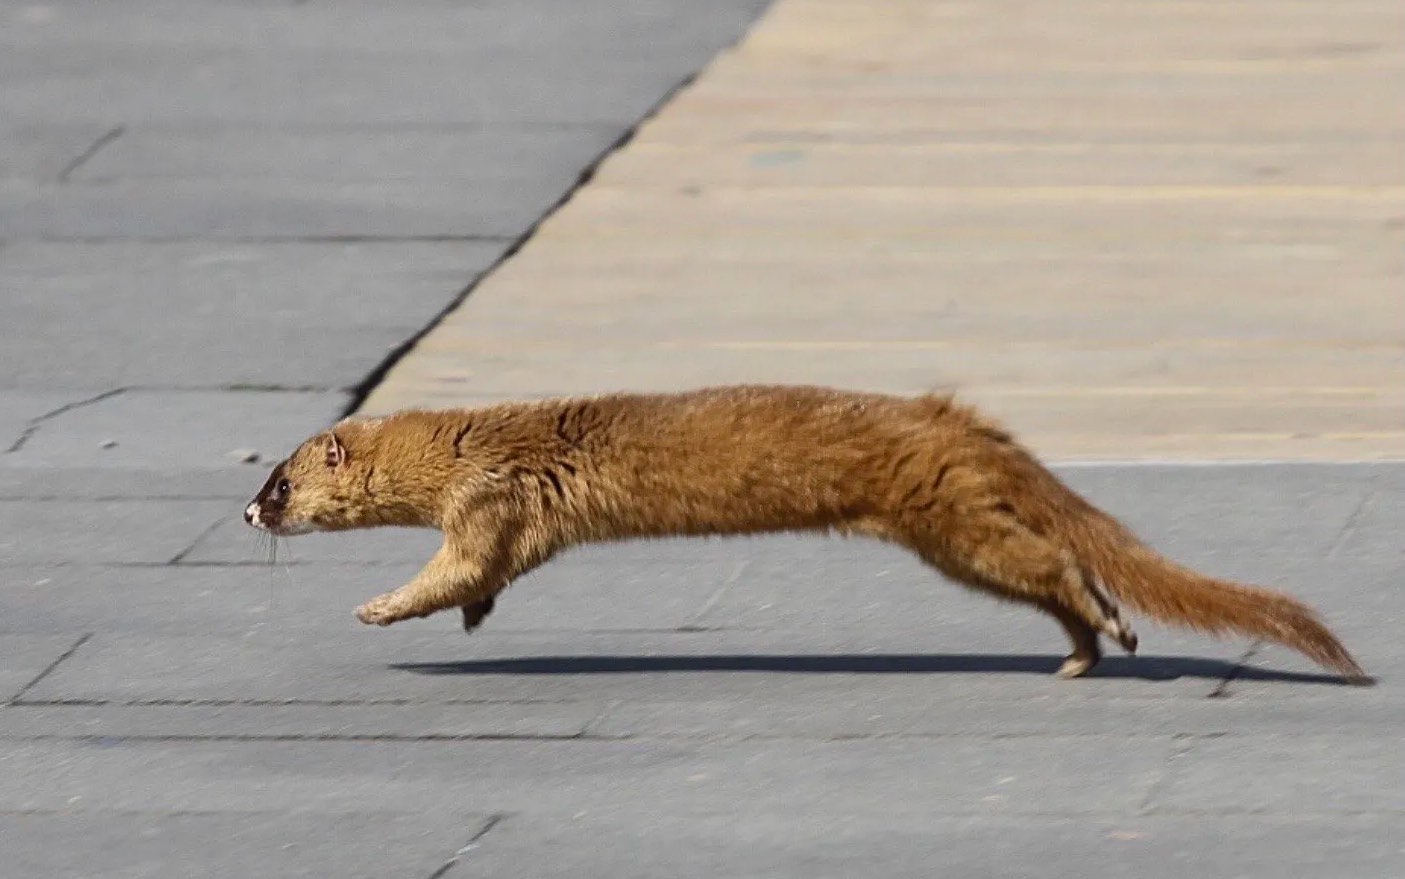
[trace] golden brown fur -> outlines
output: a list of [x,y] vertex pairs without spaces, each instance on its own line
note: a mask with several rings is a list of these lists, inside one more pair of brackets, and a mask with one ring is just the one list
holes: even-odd
[[1119,615],[1118,599],[1159,620],[1213,632],[1230,631],[1284,643],[1356,682],[1369,680],[1349,654],[1307,607],[1283,594],[1203,577],[1165,560],[1065,486],[999,426],[943,395],[909,398],[806,387],[740,386],[673,394],[628,394],[495,405],[472,410],[407,411],[381,419],[349,420],[308,441],[276,469],[245,515],[251,523],[277,534],[396,525],[439,528],[445,543],[414,581],[357,609],[361,621],[382,625],[459,606],[470,630],[491,611],[495,595],[516,578],[573,544],[635,537],[825,530],[869,536],[901,544],[956,581],[1045,610],[1063,626],[1074,647],[1060,674],[1082,675],[1100,659],[1100,633],[1133,652],[1137,637]]

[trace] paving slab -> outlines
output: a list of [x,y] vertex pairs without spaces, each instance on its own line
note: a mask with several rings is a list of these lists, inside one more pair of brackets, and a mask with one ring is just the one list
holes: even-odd
[[1249,813],[1283,809],[1286,803],[1300,812],[1338,814],[1363,813],[1399,814],[1405,806],[1405,758],[1395,740],[1328,735],[1283,734],[1198,741],[1189,745],[1184,756],[1174,761],[1172,777],[1149,804],[1154,809]]
[[245,877],[255,875],[306,877],[338,876],[377,879],[391,875],[432,876],[450,862],[456,852],[491,824],[492,816],[462,812],[432,815],[363,811],[290,814],[275,807],[260,811],[201,813],[59,811],[8,816],[0,832],[0,844],[15,875],[42,875],[56,879],[78,879],[95,875],[128,879],[178,879],[194,875],[210,877]]
[[[64,700],[26,696],[0,711],[0,739],[367,740],[612,739],[710,741],[764,739],[811,740],[918,738],[927,739],[1000,737],[1035,739],[1045,735],[1122,737],[1177,736],[1188,740],[1285,736],[1301,741],[1387,738],[1405,716],[1405,703],[1398,690],[1369,692],[1351,687],[1302,687],[1309,679],[1263,677],[1264,691],[1211,699],[1151,692],[1117,695],[1104,688],[1050,687],[1043,693],[1016,692],[994,677],[985,688],[855,686],[852,679],[843,694],[804,689],[793,695],[781,680],[764,695],[764,712],[749,693],[723,689],[691,700],[651,687],[639,687],[639,694],[613,700],[586,687],[566,698],[545,698],[524,685],[516,696],[389,696],[362,698]],[[1194,668],[1183,658],[1164,667]],[[1057,664],[1049,657],[1040,672]]]
[[[277,626],[190,635],[98,631],[81,650],[37,685],[28,696],[38,700],[124,701],[237,699],[242,700],[411,700],[514,699],[666,700],[727,698],[750,700],[843,698],[855,686],[925,701],[997,696],[1013,700],[1094,691],[1108,695],[1195,699],[1206,696],[1236,672],[1236,650],[1203,641],[1170,656],[1150,649],[1139,659],[1110,658],[1096,676],[1073,685],[1052,677],[1067,647],[1047,623],[1037,629],[1043,640],[1012,638],[998,615],[981,626],[935,623],[919,632],[847,629],[686,632],[626,631],[541,632],[483,631],[467,636],[448,618],[400,624],[394,632],[367,630],[355,633]],[[1277,689],[1339,687],[1337,679],[1319,674],[1265,670],[1238,673],[1275,682]]]
[[[219,121],[274,124],[379,122],[415,124],[427,119],[456,123],[524,124],[547,121],[618,126],[622,133],[712,53],[680,52],[658,60],[646,59],[629,66],[555,53],[525,59],[519,53],[477,54],[465,43],[452,54],[427,54],[417,50],[349,50],[328,54],[312,49],[293,55],[252,51],[213,54],[194,46],[174,48],[82,46],[68,48],[62,55],[81,55],[88,70],[66,82],[57,78],[17,79],[0,99],[0,107],[12,117],[43,120],[51,115],[54,100],[66,93],[71,99],[63,115],[80,119],[134,118],[163,123]],[[48,57],[24,52],[10,64],[41,68],[53,63]],[[167,78],[162,69],[200,69],[199,78]],[[573,72],[585,67],[590,76],[571,76],[542,68],[560,64]],[[121,78],[101,79],[102,68],[124,72]]]
[[[766,694],[767,710],[757,711],[746,696],[721,691],[685,701],[652,692],[608,706],[588,729],[589,736],[606,738],[783,739],[1022,737],[1057,735],[1137,737],[1172,735],[1192,739],[1237,736],[1252,740],[1256,736],[1387,738],[1405,715],[1405,702],[1398,690],[1372,692],[1332,685],[1315,686],[1311,677],[1272,672],[1231,691],[1234,698],[1205,698],[1205,689],[1083,686],[1051,687],[1042,692],[1011,685],[999,669],[990,668],[984,685],[957,688],[938,681],[919,689],[858,685],[833,698],[789,697],[781,686]],[[1135,660],[1109,659],[1099,675],[1130,677],[1143,674],[1212,674],[1221,662],[1184,656],[1148,656]],[[1055,656],[1028,657],[1031,670],[1042,674],[1057,666]]]
[[[1112,468],[1078,467],[1058,471],[1069,483],[1107,511],[1122,520],[1154,548],[1213,575],[1252,580],[1281,580],[1327,553],[1360,516],[1363,503],[1378,491],[1395,491],[1401,468],[1356,471],[1287,467],[1246,466],[1241,468],[1149,466],[1132,468],[1123,479],[1110,478]],[[1243,547],[1260,542],[1272,550],[1258,555],[1244,552]],[[1375,488],[1376,473],[1387,482]],[[1387,547],[1377,545],[1376,552],[1386,553]]]
[[0,217],[0,237],[23,239],[102,239],[307,240],[350,238],[415,239],[510,239],[528,227],[562,195],[560,183],[532,178],[528,181],[490,179],[476,183],[472,199],[433,182],[355,182],[349,183],[261,182],[226,183],[202,180],[120,182],[7,192],[7,209]]
[[118,10],[80,10],[59,5],[40,12],[22,11],[10,16],[16,27],[3,35],[3,45],[24,48],[47,42],[64,47],[146,45],[159,48],[194,48],[229,52],[276,49],[291,54],[328,50],[419,50],[427,54],[456,54],[466,51],[531,58],[556,51],[626,62],[685,48],[697,53],[709,38],[726,44],[749,25],[764,4],[756,2],[716,4],[702,11],[681,0],[645,0],[589,9],[569,0],[536,0],[529,6],[496,0],[466,6],[450,2],[413,2],[391,9],[367,0],[334,5],[302,7],[273,0],[245,0],[210,8],[192,7],[177,0],[146,0],[152,21],[140,22]]
[[119,468],[99,466],[78,467],[20,466],[9,455],[0,457],[0,500],[43,499],[51,500],[64,499],[110,500],[115,499],[197,499],[220,498],[234,501],[245,500],[251,495],[250,487],[263,474],[264,464],[233,464],[210,468]]
[[[449,5],[419,2],[388,12],[368,3],[345,8],[246,4],[215,13],[181,8],[179,4],[152,4],[152,19],[163,19],[160,28],[140,29],[117,12],[76,15],[76,11],[52,6],[42,18],[20,15],[0,70],[10,85],[0,102],[7,116],[17,118],[140,119],[150,121],[225,120],[275,123],[448,121],[496,124],[543,120],[631,125],[668,90],[731,42],[765,4],[754,0],[698,7],[678,2],[614,4],[605,11],[563,3]],[[178,71],[199,71],[199,76],[171,75]]]
[[[944,815],[1133,814],[1164,774],[1174,742],[1167,738],[1115,739],[1050,736],[1039,742],[1011,739],[990,741],[894,739],[821,742],[766,741],[724,742],[482,741],[468,747],[456,742],[192,742],[165,751],[159,742],[16,741],[8,748],[6,778],[0,778],[0,807],[23,811],[62,809],[75,795],[90,809],[212,811],[259,810],[274,802],[292,810],[354,810],[372,802],[383,811],[474,810],[491,801],[504,812],[541,811],[564,818],[583,810],[625,807],[643,817],[645,798],[674,799],[682,814],[726,812],[743,798],[755,812],[777,812],[806,803],[822,804],[827,792],[842,786],[851,809],[871,817],[920,809],[933,818]],[[1118,779],[1117,785],[1088,783],[1104,771]],[[40,776],[53,779],[46,788],[32,786]]]
[[127,390],[44,419],[29,433],[22,447],[13,452],[14,461],[21,465],[110,466],[121,468],[189,467],[216,466],[242,451],[254,452],[274,463],[282,458],[302,440],[338,420],[348,398],[336,392],[257,391],[167,391]]
[[165,564],[190,547],[201,534],[222,518],[231,514],[227,503],[219,501],[115,501],[83,502],[42,500],[0,501],[0,567],[40,563],[132,563]]
[[412,703],[406,700],[361,704],[282,704],[275,702],[230,702],[222,704],[122,704],[92,705],[20,703],[0,708],[0,737],[15,739],[62,739],[75,740],[160,739],[250,741],[257,740],[462,740],[520,738],[565,739],[580,737],[608,705],[587,701],[531,701],[526,699],[509,702]]
[[482,125],[421,125],[224,126],[220,125],[133,126],[76,170],[70,180],[95,183],[137,179],[270,180],[305,182],[407,181],[452,182],[456,192],[472,191],[476,199],[479,187],[498,181],[512,182],[530,193],[546,187],[560,193],[572,187],[582,168],[607,151],[622,134],[618,125],[545,125],[486,128]]
[[1397,842],[1393,815],[1340,818],[1218,817],[1211,828],[1200,815],[1174,818],[1128,816],[1100,820],[1039,818],[1001,819],[940,818],[919,812],[877,817],[828,813],[821,804],[794,804],[781,815],[734,808],[725,813],[639,821],[636,816],[589,811],[568,821],[532,815],[508,816],[448,875],[485,878],[519,870],[544,878],[607,874],[625,879],[642,879],[662,875],[700,879],[721,874],[786,879],[864,875],[917,879],[938,873],[979,879],[1039,879],[1052,875],[1134,876],[1171,879],[1188,875],[1233,875],[1249,879],[1310,878],[1326,874],[1352,879],[1369,879],[1398,872],[1405,861]]
[[[422,567],[419,562],[372,565],[282,564],[287,549],[278,549],[278,563],[266,565],[267,549],[248,532],[248,564],[226,565],[185,564],[148,567],[45,566],[7,569],[0,577],[0,631],[46,632],[93,631],[165,634],[322,632],[353,640],[371,634],[350,614],[353,607],[408,580]],[[728,584],[737,564],[724,559],[717,565],[657,562],[624,567],[589,562],[548,566],[504,593],[491,619],[492,632],[671,630],[696,625],[708,605]],[[434,618],[433,630],[451,632],[460,624],[453,613]],[[890,628],[901,620],[899,613],[889,613],[886,620]]]
[[[286,636],[303,631],[354,638],[364,628],[351,614],[351,609],[378,593],[406,581],[418,566],[390,567],[345,566],[314,571],[275,565],[198,566],[182,565],[104,565],[52,564],[6,568],[0,575],[0,631],[29,632],[100,631],[110,633],[243,636],[264,633]],[[251,558],[268,549],[256,542],[251,529],[249,547]]]
[[[0,782],[0,804],[7,812],[66,810],[81,802],[87,810],[187,812],[259,812],[273,807],[292,812],[471,812],[491,803],[488,810],[522,808],[535,798],[561,796],[556,812],[589,795],[591,789],[616,797],[664,769],[686,765],[695,760],[694,749],[663,743],[640,749],[616,742],[481,742],[470,748],[459,742],[211,742],[167,743],[118,740],[114,742],[27,741],[8,743],[2,758],[7,770]],[[543,761],[569,752],[574,757],[547,774],[522,769],[545,767]],[[570,751],[552,750],[551,744],[572,746]]]
[[[252,385],[337,389],[353,386],[391,350],[425,324],[502,252],[505,243],[328,243],[268,244],[215,242],[75,244],[19,242],[0,249],[0,287],[5,305],[0,327],[0,384],[18,388],[78,388],[104,391],[123,386],[206,388]],[[88,321],[56,321],[55,305],[81,296]]]

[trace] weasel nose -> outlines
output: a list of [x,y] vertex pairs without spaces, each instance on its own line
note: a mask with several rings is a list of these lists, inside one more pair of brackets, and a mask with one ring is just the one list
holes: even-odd
[[253,524],[258,511],[257,503],[251,503],[246,508],[244,512],[244,518],[247,524]]

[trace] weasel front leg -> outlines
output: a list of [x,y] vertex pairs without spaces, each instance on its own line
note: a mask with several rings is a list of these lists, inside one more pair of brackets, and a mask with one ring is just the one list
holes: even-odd
[[486,559],[476,559],[455,545],[451,538],[446,538],[444,545],[417,575],[406,585],[377,597],[357,608],[356,615],[361,622],[384,626],[405,619],[426,616],[437,611],[463,603],[459,596],[473,593],[485,578],[487,568]]
[[482,611],[478,621],[491,610],[494,596],[510,581],[534,566],[535,553],[514,537],[514,531],[499,520],[492,530],[469,530],[466,535],[454,530],[446,534],[445,542],[434,556],[409,584],[375,598],[358,608],[355,615],[364,623],[385,626],[401,620],[425,616],[452,607],[465,606],[465,624],[469,619],[468,609],[472,607]]
[[473,632],[493,610],[495,603],[495,597],[491,596],[462,606],[463,626],[466,632]]

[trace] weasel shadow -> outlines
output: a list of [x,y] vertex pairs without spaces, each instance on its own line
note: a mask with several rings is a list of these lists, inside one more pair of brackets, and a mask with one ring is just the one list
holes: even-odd
[[[711,672],[763,672],[789,674],[947,674],[1010,673],[1052,675],[1064,659],[1058,655],[960,654],[862,654],[772,655],[735,654],[731,655],[640,655],[556,656],[390,664],[390,668],[424,675],[577,675]],[[1088,678],[1124,678],[1159,681],[1193,678],[1221,681],[1225,679],[1344,685],[1344,680],[1336,675],[1278,671],[1244,666],[1216,659],[1166,656],[1108,657],[1089,673]]]

